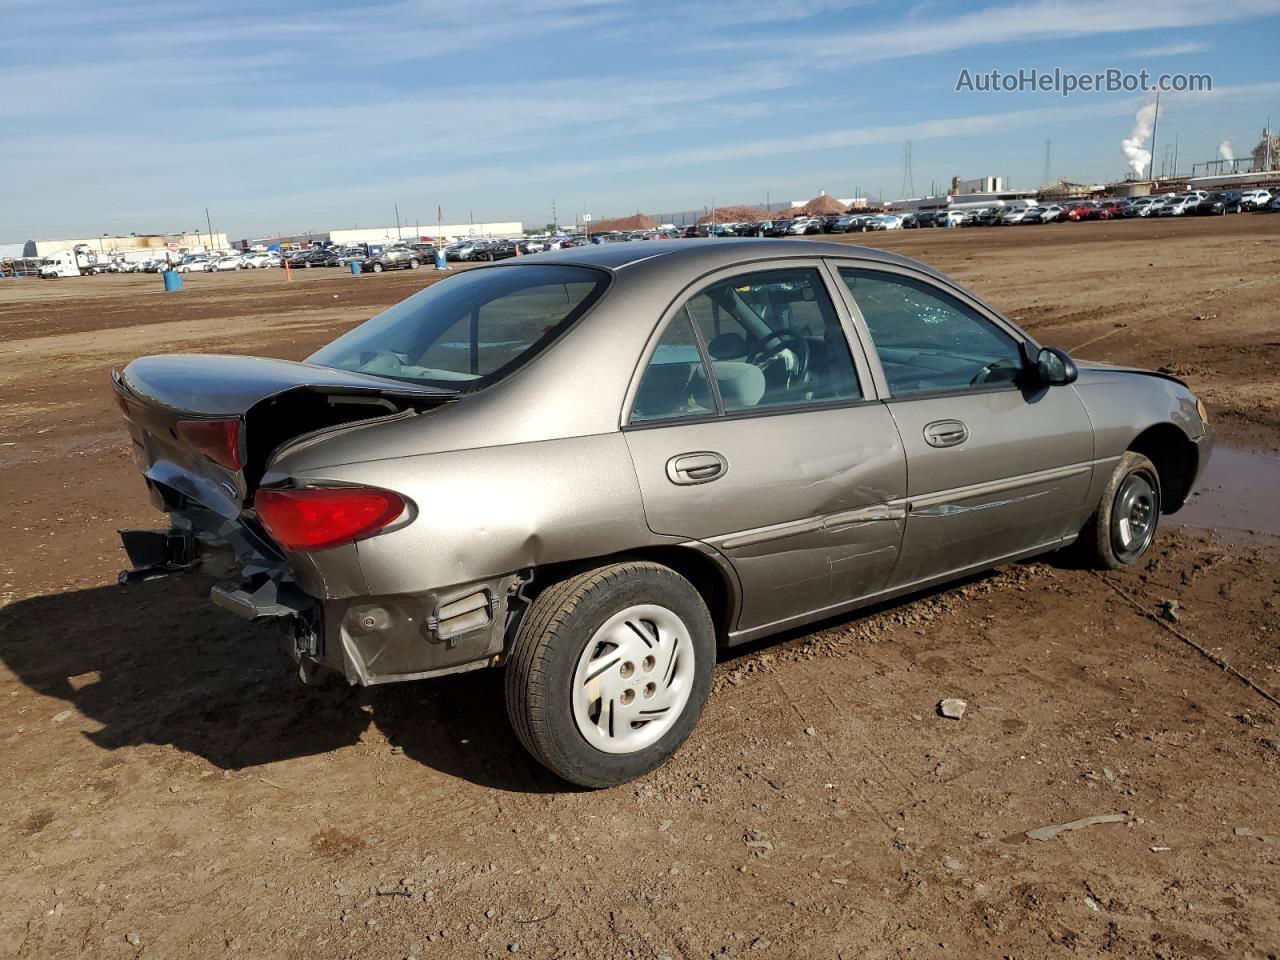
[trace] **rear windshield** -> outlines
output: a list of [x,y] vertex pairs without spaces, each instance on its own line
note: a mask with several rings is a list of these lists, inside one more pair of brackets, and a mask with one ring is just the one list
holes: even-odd
[[557,337],[597,300],[609,281],[606,272],[576,266],[524,265],[516,267],[482,268],[461,273],[433,285],[350,331],[308,358],[308,363],[462,390],[476,390],[507,375]]

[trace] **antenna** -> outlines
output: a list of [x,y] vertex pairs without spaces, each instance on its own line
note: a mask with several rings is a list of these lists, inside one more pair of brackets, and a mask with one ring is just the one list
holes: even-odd
[[912,143],[909,138],[904,142],[903,155],[903,168],[902,197],[905,198],[911,197],[914,193],[914,188],[912,164]]

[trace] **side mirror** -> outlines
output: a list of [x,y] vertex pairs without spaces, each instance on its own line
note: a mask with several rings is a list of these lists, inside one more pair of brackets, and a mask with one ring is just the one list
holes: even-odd
[[1047,385],[1065,385],[1074,382],[1078,376],[1078,370],[1068,354],[1058,348],[1044,347],[1038,353],[1036,363],[1037,374],[1041,382]]

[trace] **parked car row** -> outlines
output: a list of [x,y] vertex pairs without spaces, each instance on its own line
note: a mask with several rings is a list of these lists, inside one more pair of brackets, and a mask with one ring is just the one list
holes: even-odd
[[970,226],[996,226],[1124,219],[1136,217],[1198,216],[1259,211],[1280,212],[1280,198],[1265,189],[1250,190],[1198,191],[1131,198],[1116,198],[1097,200],[1075,200],[1014,207],[988,207],[959,211],[922,212],[915,215],[916,221],[903,226],[941,226],[945,217],[951,222],[945,225]]
[[[759,221],[718,223],[584,234],[550,234],[520,238],[473,238],[450,243],[440,248],[449,262],[488,262],[589,244],[704,237],[783,237],[941,227],[1008,226],[1152,217],[1207,216],[1249,212],[1280,212],[1280,188],[1247,190],[1193,191],[1140,197],[1028,202],[1020,206],[996,205],[959,210],[947,208],[904,212],[866,212],[811,216],[783,216]],[[437,248],[433,243],[415,240],[395,242],[374,254],[367,245],[318,247],[282,252],[274,250],[237,253],[191,253],[174,262],[171,254],[138,261],[119,259],[98,261],[82,272],[99,273],[161,272],[172,269],[180,273],[219,272],[287,266],[291,269],[344,266],[359,261],[364,272],[380,273],[387,270],[414,269],[435,263]]]

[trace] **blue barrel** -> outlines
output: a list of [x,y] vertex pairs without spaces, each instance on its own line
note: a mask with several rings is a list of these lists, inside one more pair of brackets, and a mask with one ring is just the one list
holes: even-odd
[[349,266],[351,275],[360,275],[362,272],[362,263],[359,261],[350,261]]
[[447,259],[442,249],[436,249],[434,257],[436,270],[444,270],[448,269]]
[[165,292],[171,292],[183,290],[183,280],[181,275],[175,270],[167,270],[162,273]]

